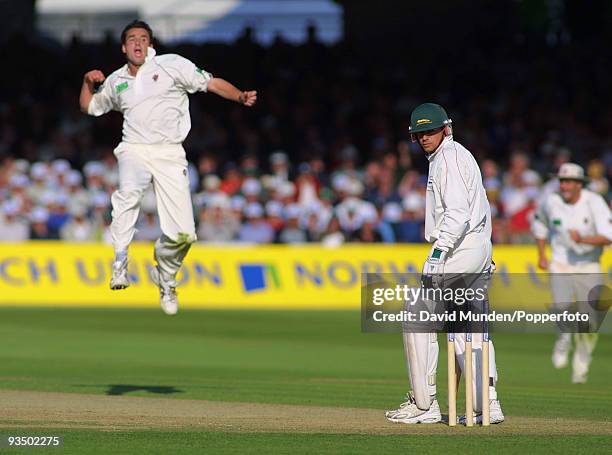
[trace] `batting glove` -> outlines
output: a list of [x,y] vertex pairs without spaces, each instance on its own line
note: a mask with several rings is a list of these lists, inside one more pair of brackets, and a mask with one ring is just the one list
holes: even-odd
[[434,245],[431,250],[429,255],[424,265],[421,280],[424,287],[429,288],[442,288],[444,279],[444,268],[447,252]]

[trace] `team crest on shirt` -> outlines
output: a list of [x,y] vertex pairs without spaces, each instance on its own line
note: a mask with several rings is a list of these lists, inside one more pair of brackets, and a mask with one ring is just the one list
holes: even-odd
[[154,74],[152,77],[153,81],[156,82],[157,82],[159,76],[157,75],[159,74]]

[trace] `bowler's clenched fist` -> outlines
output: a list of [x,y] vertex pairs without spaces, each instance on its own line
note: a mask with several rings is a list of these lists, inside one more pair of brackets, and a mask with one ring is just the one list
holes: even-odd
[[84,80],[87,84],[92,85],[96,83],[102,83],[105,79],[105,75],[99,70],[94,70],[87,72],[84,76]]
[[240,94],[239,101],[242,104],[248,107],[249,107],[253,106],[256,102],[257,98],[257,91],[245,91]]

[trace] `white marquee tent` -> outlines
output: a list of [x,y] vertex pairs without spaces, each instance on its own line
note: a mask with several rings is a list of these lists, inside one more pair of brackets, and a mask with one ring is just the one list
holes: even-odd
[[38,0],[36,4],[38,30],[66,43],[75,33],[85,40],[94,41],[102,39],[108,31],[118,36],[124,25],[135,18],[143,19],[150,24],[158,38],[165,42],[187,41],[192,42],[233,42],[247,26],[253,28],[253,39],[265,45],[270,44],[278,33],[286,40],[295,43],[304,42],[308,26],[313,25],[317,28],[317,36],[322,42],[333,43],[342,38],[343,30],[342,7],[331,0],[102,0]]

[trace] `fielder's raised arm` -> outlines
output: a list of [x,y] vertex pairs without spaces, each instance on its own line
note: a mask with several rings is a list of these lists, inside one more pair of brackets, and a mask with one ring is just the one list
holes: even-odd
[[208,84],[208,91],[209,91],[229,100],[235,101],[248,107],[250,107],[254,105],[257,99],[257,91],[241,91],[232,84],[224,79],[213,77]]

